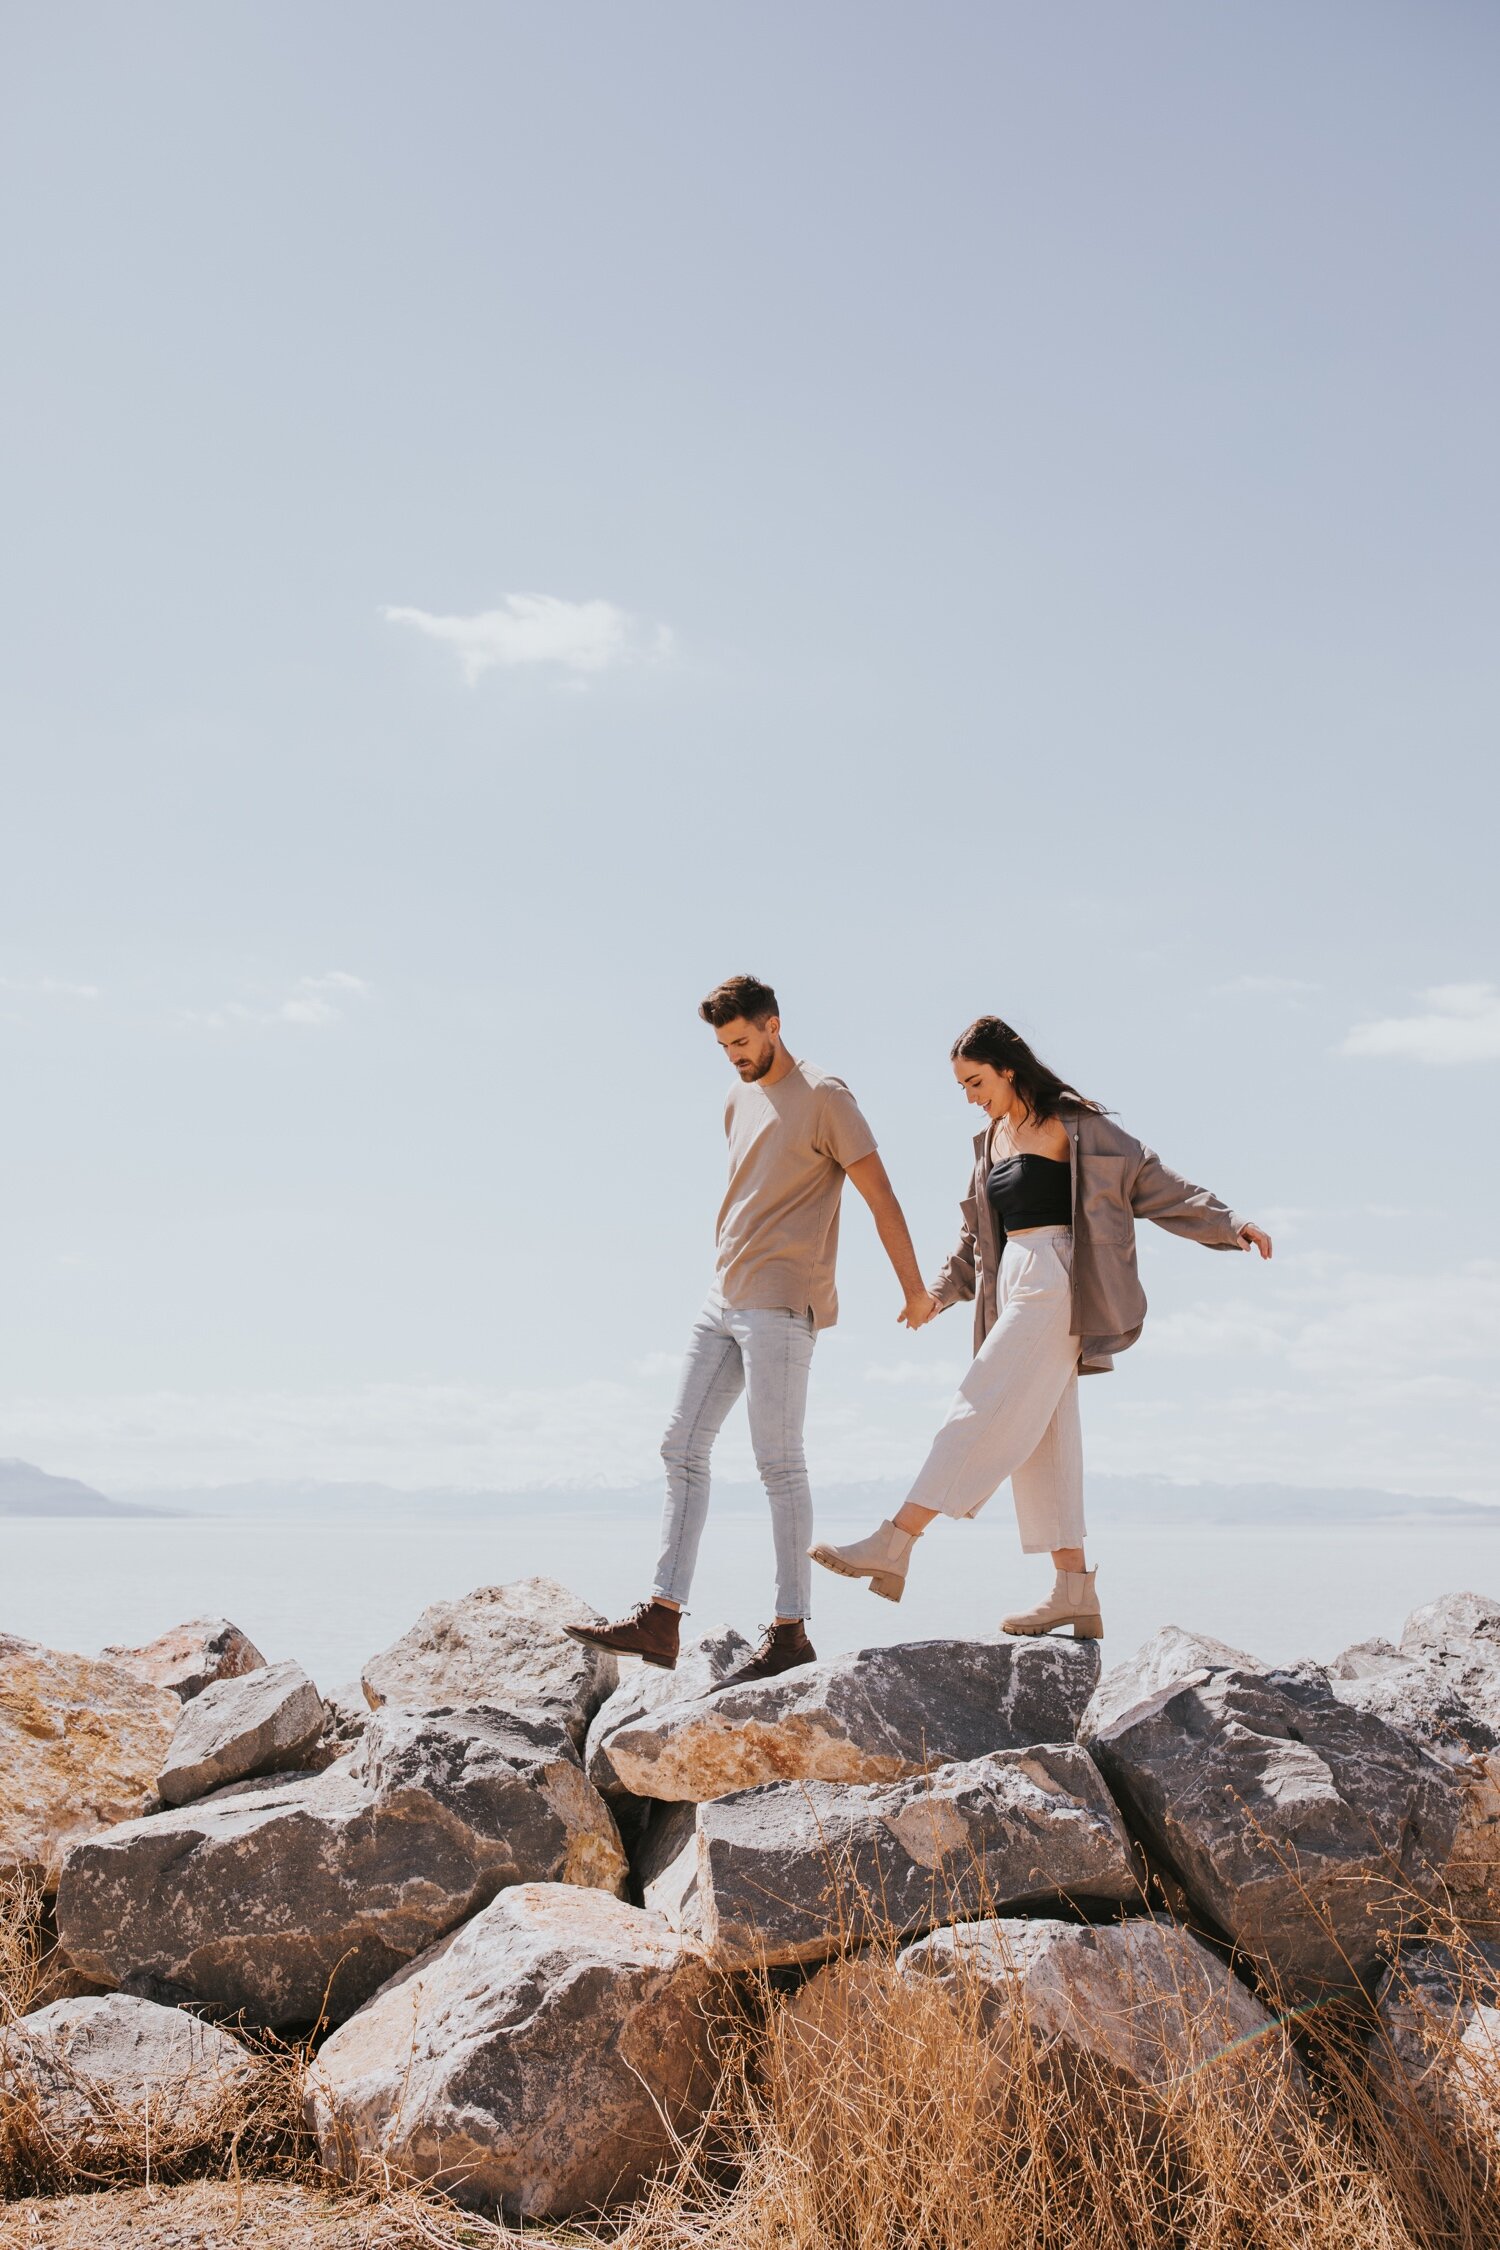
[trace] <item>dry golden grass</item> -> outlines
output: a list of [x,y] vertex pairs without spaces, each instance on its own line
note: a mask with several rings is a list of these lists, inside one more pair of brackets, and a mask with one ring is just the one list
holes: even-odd
[[[1434,2115],[1432,2074],[1399,2067],[1368,2003],[1347,1999],[1284,2015],[1286,2031],[1213,2059],[1212,2025],[1149,2091],[1048,2044],[1028,2017],[1019,1990],[998,2007],[993,1986],[964,1978],[944,1989],[899,1974],[892,1948],[876,1948],[824,1981],[821,2022],[837,2036],[809,2036],[807,2001],[768,1995],[764,2022],[741,2043],[712,2126],[617,2231],[619,2250],[1259,2250],[1495,2250],[1500,2243],[1500,2072],[1471,2104],[1467,2129]],[[1432,2066],[1454,2047],[1463,2001],[1432,2028]],[[1471,1998],[1484,1980],[1484,1964],[1451,1932]]]
[[0,2024],[24,2013],[36,2004],[44,1947],[42,1901],[39,1889],[24,1875],[12,1874],[0,1880]]
[[[877,1943],[827,1977],[838,2038],[810,2034],[808,2002],[764,1987],[759,2009],[725,2029],[726,2070],[714,2113],[677,2163],[632,2209],[542,2233],[547,2242],[610,2243],[614,2250],[1496,2250],[1500,2237],[1500,2054],[1458,2045],[1466,2010],[1426,2019],[1427,2056],[1415,2067],[1382,2039],[1369,2004],[1349,1999],[1286,2015],[1286,2031],[1215,2061],[1212,2029],[1148,2091],[1048,2046],[1019,1999],[997,2005],[993,1985],[921,1983],[897,1972],[894,1943]],[[33,2102],[0,2098],[0,2198],[193,2178],[224,2181],[242,2216],[198,2240],[245,2240],[258,2183],[298,2182],[309,2194],[320,2177],[302,2123],[303,2051],[264,2043],[255,2088],[176,2139],[158,2123],[148,2138],[139,2115],[101,2115],[84,2148],[59,2146]],[[342,2240],[437,2250],[522,2242],[503,2222],[467,2213],[389,2173],[372,2173],[327,2206]],[[38,1991],[44,1945],[36,1901],[13,1893],[0,1905],[0,2028]],[[116,2237],[105,2214],[131,2198],[99,2193],[97,2242],[151,2241],[138,2215]],[[1436,2092],[1457,2053],[1466,2072],[1462,2115],[1443,2109]],[[1485,1965],[1448,1932],[1476,1995]]]

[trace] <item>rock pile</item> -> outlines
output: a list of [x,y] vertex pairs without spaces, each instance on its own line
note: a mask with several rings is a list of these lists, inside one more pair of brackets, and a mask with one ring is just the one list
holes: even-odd
[[[1390,2052],[1425,2037],[1453,1983],[1453,1964],[1421,1922],[1428,1903],[1493,1921],[1500,1803],[1500,1605],[1457,1595],[1409,1619],[1400,1647],[1363,1643],[1330,1664],[1263,1665],[1245,1652],[1170,1627],[1101,1681],[1096,1644],[999,1638],[868,1649],[749,1687],[718,1688],[746,1645],[725,1629],[696,1642],[673,1674],[616,1665],[570,1642],[561,1627],[591,1614],[562,1587],[538,1579],[435,1606],[364,1671],[360,1691],[323,1695],[295,1664],[267,1664],[225,1620],[199,1621],[147,1649],[88,1660],[0,1639],[0,1868],[29,1868],[54,1883],[57,1932],[71,1966],[103,1995],[54,2005],[0,2032],[0,2068],[84,2142],[100,2098],[130,2106],[243,2067],[243,2048],[213,2021],[317,2034],[311,2114],[328,2165],[351,2173],[373,2159],[518,2217],[560,2217],[631,2195],[699,2117],[713,2081],[715,2024],[772,1970],[808,2039],[839,2036],[877,1959],[865,1946],[942,1995],[979,1992],[998,2043],[1021,2000],[1050,2045],[1149,2090],[1173,2058],[1225,2069],[1270,2046],[1295,2070],[1276,2007],[1382,1976]],[[1497,1993],[1486,1986],[1432,2084],[1434,2108],[1460,2112],[1496,2045]]]

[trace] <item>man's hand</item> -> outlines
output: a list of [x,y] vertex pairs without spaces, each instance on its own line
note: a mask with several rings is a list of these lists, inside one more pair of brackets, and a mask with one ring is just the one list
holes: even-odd
[[1262,1259],[1268,1260],[1272,1257],[1273,1249],[1271,1238],[1261,1228],[1247,1221],[1240,1229],[1238,1238],[1242,1247],[1247,1250],[1258,1250]]
[[906,1325],[910,1330],[919,1329],[937,1316],[941,1309],[932,1293],[924,1287],[907,1296],[904,1308],[898,1316],[898,1324]]

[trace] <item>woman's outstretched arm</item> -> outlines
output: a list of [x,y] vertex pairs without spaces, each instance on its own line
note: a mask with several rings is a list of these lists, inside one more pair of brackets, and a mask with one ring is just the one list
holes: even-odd
[[1130,1187],[1129,1198],[1135,1217],[1149,1219],[1171,1231],[1216,1249],[1257,1250],[1263,1259],[1272,1256],[1271,1238],[1261,1228],[1239,1216],[1210,1191],[1194,1185],[1167,1167],[1151,1149],[1142,1147],[1141,1162]]

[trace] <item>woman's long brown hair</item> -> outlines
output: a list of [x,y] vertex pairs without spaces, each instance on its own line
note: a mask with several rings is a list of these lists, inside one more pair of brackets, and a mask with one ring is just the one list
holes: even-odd
[[1011,1074],[1016,1091],[1031,1117],[1039,1121],[1056,1117],[1064,1106],[1074,1106],[1102,1115],[1102,1105],[1085,1096],[1046,1065],[1015,1030],[996,1016],[982,1016],[969,1025],[950,1049],[951,1058],[980,1062]]

